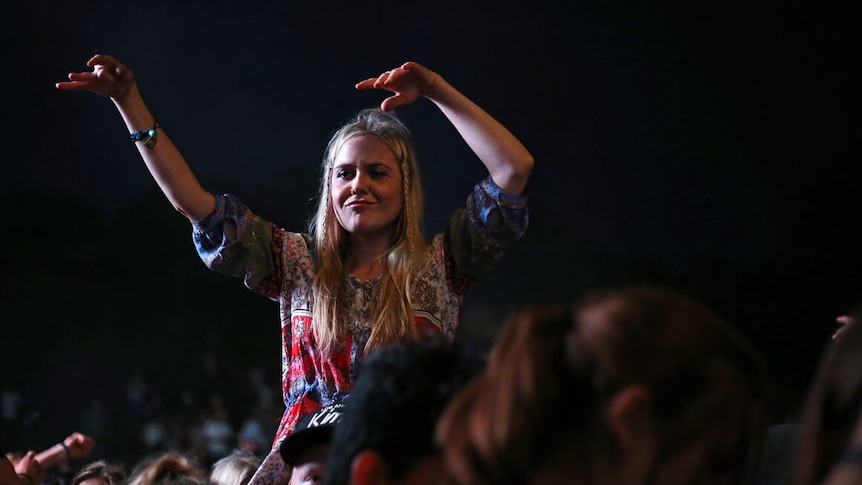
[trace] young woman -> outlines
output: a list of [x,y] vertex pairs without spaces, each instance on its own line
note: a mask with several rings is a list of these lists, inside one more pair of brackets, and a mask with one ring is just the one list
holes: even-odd
[[[86,63],[91,71],[69,74],[69,81],[57,83],[58,90],[88,90],[110,98],[120,112],[145,163],[171,204],[192,222],[194,239],[203,261],[212,269],[243,278],[246,286],[280,302],[283,341],[283,391],[286,410],[270,453],[252,483],[286,481],[277,446],[302,416],[345,396],[350,390],[357,361],[368,352],[392,342],[420,337],[425,331],[454,335],[462,299],[475,282],[526,229],[527,217],[524,194],[533,163],[530,153],[508,130],[434,72],[412,61],[356,84],[356,89],[379,89],[391,92],[378,109],[364,110],[334,134],[324,155],[319,203],[307,233],[289,232],[259,218],[232,195],[215,195],[203,189],[189,167],[144,102],[131,70],[109,55],[96,55]],[[426,241],[422,232],[423,199],[416,156],[410,133],[391,111],[423,97],[435,103],[489,171],[489,177],[477,184],[463,207],[455,212],[446,231]]]

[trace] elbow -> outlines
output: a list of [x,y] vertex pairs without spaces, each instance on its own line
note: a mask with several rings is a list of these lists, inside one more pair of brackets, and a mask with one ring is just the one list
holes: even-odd
[[176,211],[186,217],[189,221],[194,222],[200,221],[212,214],[216,207],[216,197],[205,191],[203,196],[196,199],[169,197],[173,207]]
[[534,164],[534,158],[528,152],[524,158],[523,158],[516,171],[516,176],[524,180],[525,184],[529,178],[531,174]]
[[526,156],[520,158],[517,163],[512,164],[511,169],[506,178],[507,179],[505,191],[513,194],[520,195],[524,193],[534,165],[534,158],[527,153]]
[[195,222],[201,219],[197,218],[193,215],[192,215],[185,209],[181,206],[177,204],[174,204],[173,207],[175,211],[187,218],[190,222]]

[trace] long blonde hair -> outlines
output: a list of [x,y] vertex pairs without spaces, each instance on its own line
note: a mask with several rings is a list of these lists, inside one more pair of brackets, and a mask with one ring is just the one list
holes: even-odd
[[317,254],[317,266],[313,286],[313,327],[318,344],[324,353],[328,353],[338,344],[345,331],[343,322],[348,306],[344,296],[344,289],[349,268],[348,233],[337,221],[331,201],[331,179],[335,157],[346,141],[359,134],[374,134],[393,151],[401,172],[403,192],[403,209],[397,220],[390,248],[383,259],[383,273],[372,303],[371,333],[364,351],[375,349],[387,343],[415,336],[417,331],[414,321],[409,292],[413,269],[420,261],[424,253],[425,243],[423,232],[423,195],[415,150],[409,130],[395,115],[376,109],[365,109],[336,131],[328,143],[323,161],[321,183],[317,210],[308,228]]

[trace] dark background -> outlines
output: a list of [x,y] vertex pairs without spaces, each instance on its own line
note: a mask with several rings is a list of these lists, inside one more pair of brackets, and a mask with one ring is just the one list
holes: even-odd
[[[792,418],[838,316],[862,299],[862,231],[859,224],[862,172],[855,93],[858,63],[850,12],[826,6],[640,5],[648,2],[447,2],[391,3],[158,1],[14,2],[2,12],[4,98],[0,203],[4,213],[0,277],[2,388],[19,390],[29,417],[21,446],[38,446],[81,427],[77,417],[95,395],[105,401],[120,399],[128,376],[141,376],[173,395],[199,381],[206,356],[215,356],[222,369],[264,368],[274,389],[278,389],[280,358],[277,307],[234,280],[208,271],[194,254],[188,222],[172,209],[149,176],[111,103],[90,93],[60,93],[53,86],[97,52],[114,55],[134,70],[143,94],[208,190],[234,193],[264,217],[290,229],[302,230],[313,208],[320,156],[331,132],[356,110],[378,104],[383,93],[354,91],[353,83],[413,59],[435,70],[510,128],[532,152],[537,162],[530,184],[531,229],[465,304],[460,338],[486,349],[506,315],[530,301],[574,299],[588,289],[631,283],[660,283],[699,298],[725,316],[763,352],[780,392],[775,419]],[[400,111],[417,138],[427,198],[426,230],[437,232],[485,171],[443,117],[424,99]]]

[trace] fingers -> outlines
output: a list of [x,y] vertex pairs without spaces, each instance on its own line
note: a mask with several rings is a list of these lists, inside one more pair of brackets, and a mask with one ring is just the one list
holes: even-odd
[[397,79],[397,77],[393,77],[393,71],[385,71],[378,76],[366,79],[360,82],[355,85],[356,89],[384,89],[393,84],[393,80]]
[[356,89],[381,89],[389,91],[394,94],[382,101],[380,106],[383,111],[390,111],[410,103],[422,95],[430,84],[428,71],[415,62],[406,62],[394,69],[385,71],[376,77],[372,77],[359,82],[355,85]]
[[94,83],[101,81],[107,83],[115,83],[117,78],[124,79],[131,79],[131,75],[130,71],[112,57],[107,55],[97,54],[89,59],[86,64],[93,71],[77,72],[73,72],[68,74],[69,81],[54,83],[57,88],[63,90],[77,90],[88,89],[92,87]]
[[69,77],[70,81],[59,82],[55,83],[56,88],[60,90],[80,90],[87,89],[91,85],[91,81],[87,80],[78,76],[74,73],[70,73],[68,77]]
[[398,83],[404,76],[408,74],[408,71],[400,67],[392,71],[387,71],[388,75],[385,84],[390,85]]
[[132,71],[123,64],[117,61],[113,56],[98,54],[87,60],[87,66],[93,68],[93,73],[97,75],[100,79],[104,79],[111,82],[118,80],[128,81],[132,79],[133,75]]
[[415,71],[424,70],[425,68],[420,64],[416,62],[412,61],[408,61],[404,63],[403,63],[401,67],[401,69],[405,70],[406,71]]
[[359,82],[355,86],[355,88],[360,90],[365,89],[373,89],[374,87],[374,83],[375,83],[377,79],[376,77],[372,77]]
[[835,339],[839,338],[854,322],[854,320],[851,316],[843,315],[836,317],[836,321],[839,325],[839,327],[833,334],[832,338]]
[[384,89],[395,84],[398,80],[402,78],[406,71],[402,66],[393,70],[389,70],[382,72],[379,76],[366,79],[354,85],[358,89],[369,89],[373,88],[380,89]]
[[117,66],[96,65],[92,74],[98,79],[105,82],[112,83],[116,82],[116,78],[115,74],[117,70]]
[[88,60],[86,64],[89,68],[99,64],[104,65],[115,65],[119,64],[115,58],[109,55],[100,54],[96,54]]
[[379,75],[377,79],[377,85],[380,86],[386,85],[390,83],[390,78],[394,79],[393,76],[393,71],[385,71]]
[[847,327],[841,327],[835,331],[832,336],[833,341],[834,340],[840,338],[841,334],[845,331]]
[[91,72],[84,72],[80,73],[69,73],[68,77],[70,81],[81,82],[90,82],[95,81],[97,77],[95,73]]
[[409,104],[406,98],[399,94],[396,94],[387,98],[382,102],[380,106],[381,110],[385,112],[393,110],[406,104]]
[[80,433],[75,433],[66,440],[66,444],[70,449],[74,458],[82,458],[88,455],[95,445],[95,440],[87,436]]
[[80,90],[89,89],[98,79],[94,73],[90,72],[85,72],[81,73],[69,73],[68,76],[69,81],[55,83],[56,88],[60,90]]

